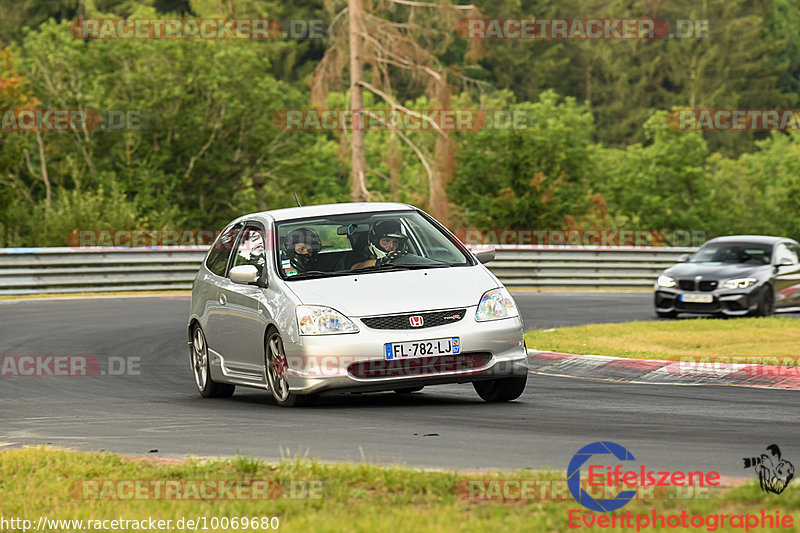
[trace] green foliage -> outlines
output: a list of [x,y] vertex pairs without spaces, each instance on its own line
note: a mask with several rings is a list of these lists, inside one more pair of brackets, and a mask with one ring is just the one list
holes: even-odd
[[[663,113],[670,108],[800,108],[800,6],[793,0],[725,0],[652,2],[643,0],[502,0],[476,3],[487,18],[642,17],[709,20],[709,38],[647,41],[498,40],[481,42],[481,57],[472,56],[468,40],[436,30],[450,23],[418,9],[409,30],[438,64],[447,66],[452,109],[501,110],[526,113],[526,129],[486,129],[456,133],[457,174],[448,191],[456,222],[473,226],[548,229],[586,225],[645,229],[705,231],[711,234],[764,233],[800,237],[800,153],[798,133],[683,132],[670,129]],[[0,131],[0,246],[63,245],[66,232],[76,228],[217,228],[240,213],[294,205],[294,190],[304,205],[349,199],[349,135],[345,132],[280,131],[272,121],[280,110],[309,108],[309,78],[330,43],[324,40],[218,41],[77,40],[70,35],[67,22],[79,17],[265,17],[279,19],[330,19],[345,6],[344,2],[249,0],[0,0],[0,91],[0,109],[28,108],[120,110],[140,113],[141,126],[119,131],[21,133]],[[368,187],[374,200],[395,200],[428,207],[430,179],[411,143],[430,161],[436,161],[436,133],[429,131],[370,131],[366,136]],[[404,106],[421,112],[441,105],[427,98],[418,73],[393,66],[365,65],[367,77],[381,77]],[[410,8],[381,2],[367,7],[386,20],[406,20]],[[347,109],[347,93],[331,93],[328,108]],[[373,109],[383,105],[367,99],[364,105]]]
[[47,243],[53,245],[67,246],[67,234],[76,229],[122,229],[146,227],[146,219],[136,199],[130,199],[116,186],[112,185],[111,189],[106,191],[103,185],[92,191],[85,191],[61,189],[49,209],[43,202],[35,205],[30,216],[23,219],[27,222],[26,233],[34,243]]
[[476,227],[495,228],[559,228],[570,223],[566,217],[584,215],[591,205],[588,195],[595,173],[591,136],[594,128],[593,118],[586,107],[579,105],[571,98],[561,100],[552,90],[541,94],[539,102],[502,105],[510,96],[506,93],[494,101],[482,101],[481,109],[506,109],[523,117],[525,128],[489,129],[461,134],[458,174],[448,191],[465,206],[467,221]]
[[[219,227],[244,211],[293,205],[293,188],[306,204],[346,198],[346,184],[336,159],[337,145],[324,134],[279,131],[272,119],[279,110],[303,107],[306,100],[302,92],[268,75],[270,43],[206,41],[96,41],[85,43],[70,36],[65,23],[48,22],[26,36],[20,68],[26,72],[44,108],[138,111],[142,122],[125,131],[92,131],[85,134],[42,133],[46,146],[45,163],[56,189],[90,191],[111,180],[128,199],[136,198],[137,213],[161,215],[137,217],[146,225],[187,223],[193,227]],[[8,171],[19,177],[23,187],[34,188],[33,205],[41,204],[43,183],[19,160],[11,162]],[[29,150],[32,169],[39,169],[42,163],[36,150]],[[63,237],[38,244],[63,244]],[[31,133],[13,133],[8,136],[31,137]],[[145,17],[153,14],[142,8],[137,14]],[[100,213],[99,224],[107,222]]]
[[598,189],[608,202],[612,217],[629,228],[662,230],[666,233],[676,230],[699,231],[714,235],[737,234],[769,234],[800,238],[800,133],[787,134],[775,132],[768,139],[757,142],[758,151],[735,159],[727,158],[718,153],[710,154],[700,133],[673,130],[666,123],[666,112],[658,112],[648,120],[644,127],[650,144],[644,147],[637,144],[624,149],[603,149],[598,152],[605,178]]
[[653,115],[644,125],[644,131],[649,144],[645,146],[636,144],[623,149],[606,149],[598,151],[598,158],[605,177],[598,189],[605,197],[614,214],[623,214],[628,217],[628,225],[640,229],[658,229],[666,232],[681,229],[703,229],[712,221],[706,205],[710,189],[706,175],[705,163],[708,156],[708,149],[701,133],[672,130],[666,122],[667,113],[663,111]]
[[709,178],[713,193],[709,207],[714,214],[714,223],[712,227],[716,233],[753,233],[783,235],[800,240],[800,133],[787,134],[773,133],[769,138],[757,143],[759,149],[756,153],[742,155],[738,160],[730,160],[717,155],[709,160],[710,172]]

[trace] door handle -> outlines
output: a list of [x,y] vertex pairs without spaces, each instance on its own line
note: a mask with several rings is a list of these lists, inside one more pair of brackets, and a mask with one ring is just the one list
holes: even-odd
[[227,298],[224,293],[220,293],[219,296],[219,302],[221,305],[225,305],[227,302]]

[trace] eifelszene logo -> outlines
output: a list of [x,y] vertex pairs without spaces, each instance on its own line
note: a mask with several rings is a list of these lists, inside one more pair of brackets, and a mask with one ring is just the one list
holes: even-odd
[[783,459],[779,446],[775,444],[771,444],[765,448],[770,452],[769,455],[763,454],[759,457],[743,458],[744,466],[745,469],[752,467],[757,473],[762,491],[769,493],[781,494],[785,489],[793,478],[794,474],[794,466],[788,461]]
[[[720,484],[720,473],[713,471],[706,472],[700,471],[651,471],[643,464],[624,472],[622,464],[610,465],[601,463],[613,462],[613,458],[620,462],[632,462],[636,460],[632,453],[619,444],[607,441],[598,441],[583,447],[572,457],[567,470],[567,484],[572,497],[583,506],[594,511],[607,512],[619,509],[636,497],[638,487],[667,487],[716,486]],[[583,488],[584,483],[588,489],[601,488],[612,497],[608,498],[596,499]],[[586,483],[581,481],[581,469],[585,464],[587,475]],[[614,495],[614,491],[619,489],[622,484],[633,490],[621,490]],[[598,457],[603,455],[612,457]]]

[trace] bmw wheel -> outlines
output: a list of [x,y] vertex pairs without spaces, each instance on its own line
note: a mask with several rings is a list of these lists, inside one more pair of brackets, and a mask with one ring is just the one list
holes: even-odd
[[760,297],[759,295],[758,305],[754,314],[757,316],[765,317],[774,315],[775,306],[774,301],[774,292],[771,285],[768,284],[763,287]]
[[290,391],[287,377],[288,363],[281,337],[275,328],[270,328],[266,342],[265,371],[269,388],[276,403],[281,406],[288,407],[314,406],[318,399],[318,395],[299,395]]
[[235,390],[235,385],[214,382],[211,377],[210,372],[210,362],[208,356],[208,350],[205,336],[200,325],[195,325],[192,331],[192,338],[190,352],[190,361],[198,390],[203,397],[213,397],[220,398],[232,396]]

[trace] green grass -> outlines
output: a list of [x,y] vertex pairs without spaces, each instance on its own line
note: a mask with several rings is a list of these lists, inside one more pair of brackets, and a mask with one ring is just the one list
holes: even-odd
[[[564,479],[564,472],[468,473],[423,471],[404,467],[382,467],[366,464],[326,464],[306,459],[288,460],[275,464],[242,457],[225,460],[150,461],[98,453],[80,453],[41,448],[25,448],[0,451],[0,509],[4,518],[17,517],[37,521],[39,517],[92,520],[149,518],[176,521],[182,517],[280,517],[279,531],[298,532],[347,532],[420,531],[443,532],[567,531],[569,510],[582,508],[587,516],[598,516],[571,500],[508,502],[463,500],[458,493],[470,479]],[[285,487],[278,498],[259,501],[181,501],[158,499],[131,501],[75,498],[76,488],[88,480],[198,480],[205,479],[242,480],[267,480]],[[762,509],[789,514],[800,510],[800,491],[791,486],[780,496],[762,494],[754,481],[745,485],[720,489],[703,499],[633,501],[618,512],[649,513],[653,508],[662,513],[687,513],[706,514],[728,512],[757,514]],[[318,499],[292,498],[288,486],[305,482],[321,482]]]
[[711,319],[693,319],[669,321],[636,322],[617,324],[597,324],[547,330],[534,330],[527,332],[525,336],[528,347],[539,350],[581,354],[588,354],[657,359],[672,359],[688,356],[707,358],[711,360],[728,359],[737,362],[760,362],[766,364],[800,365],[800,320],[788,317],[770,317],[764,318]]

